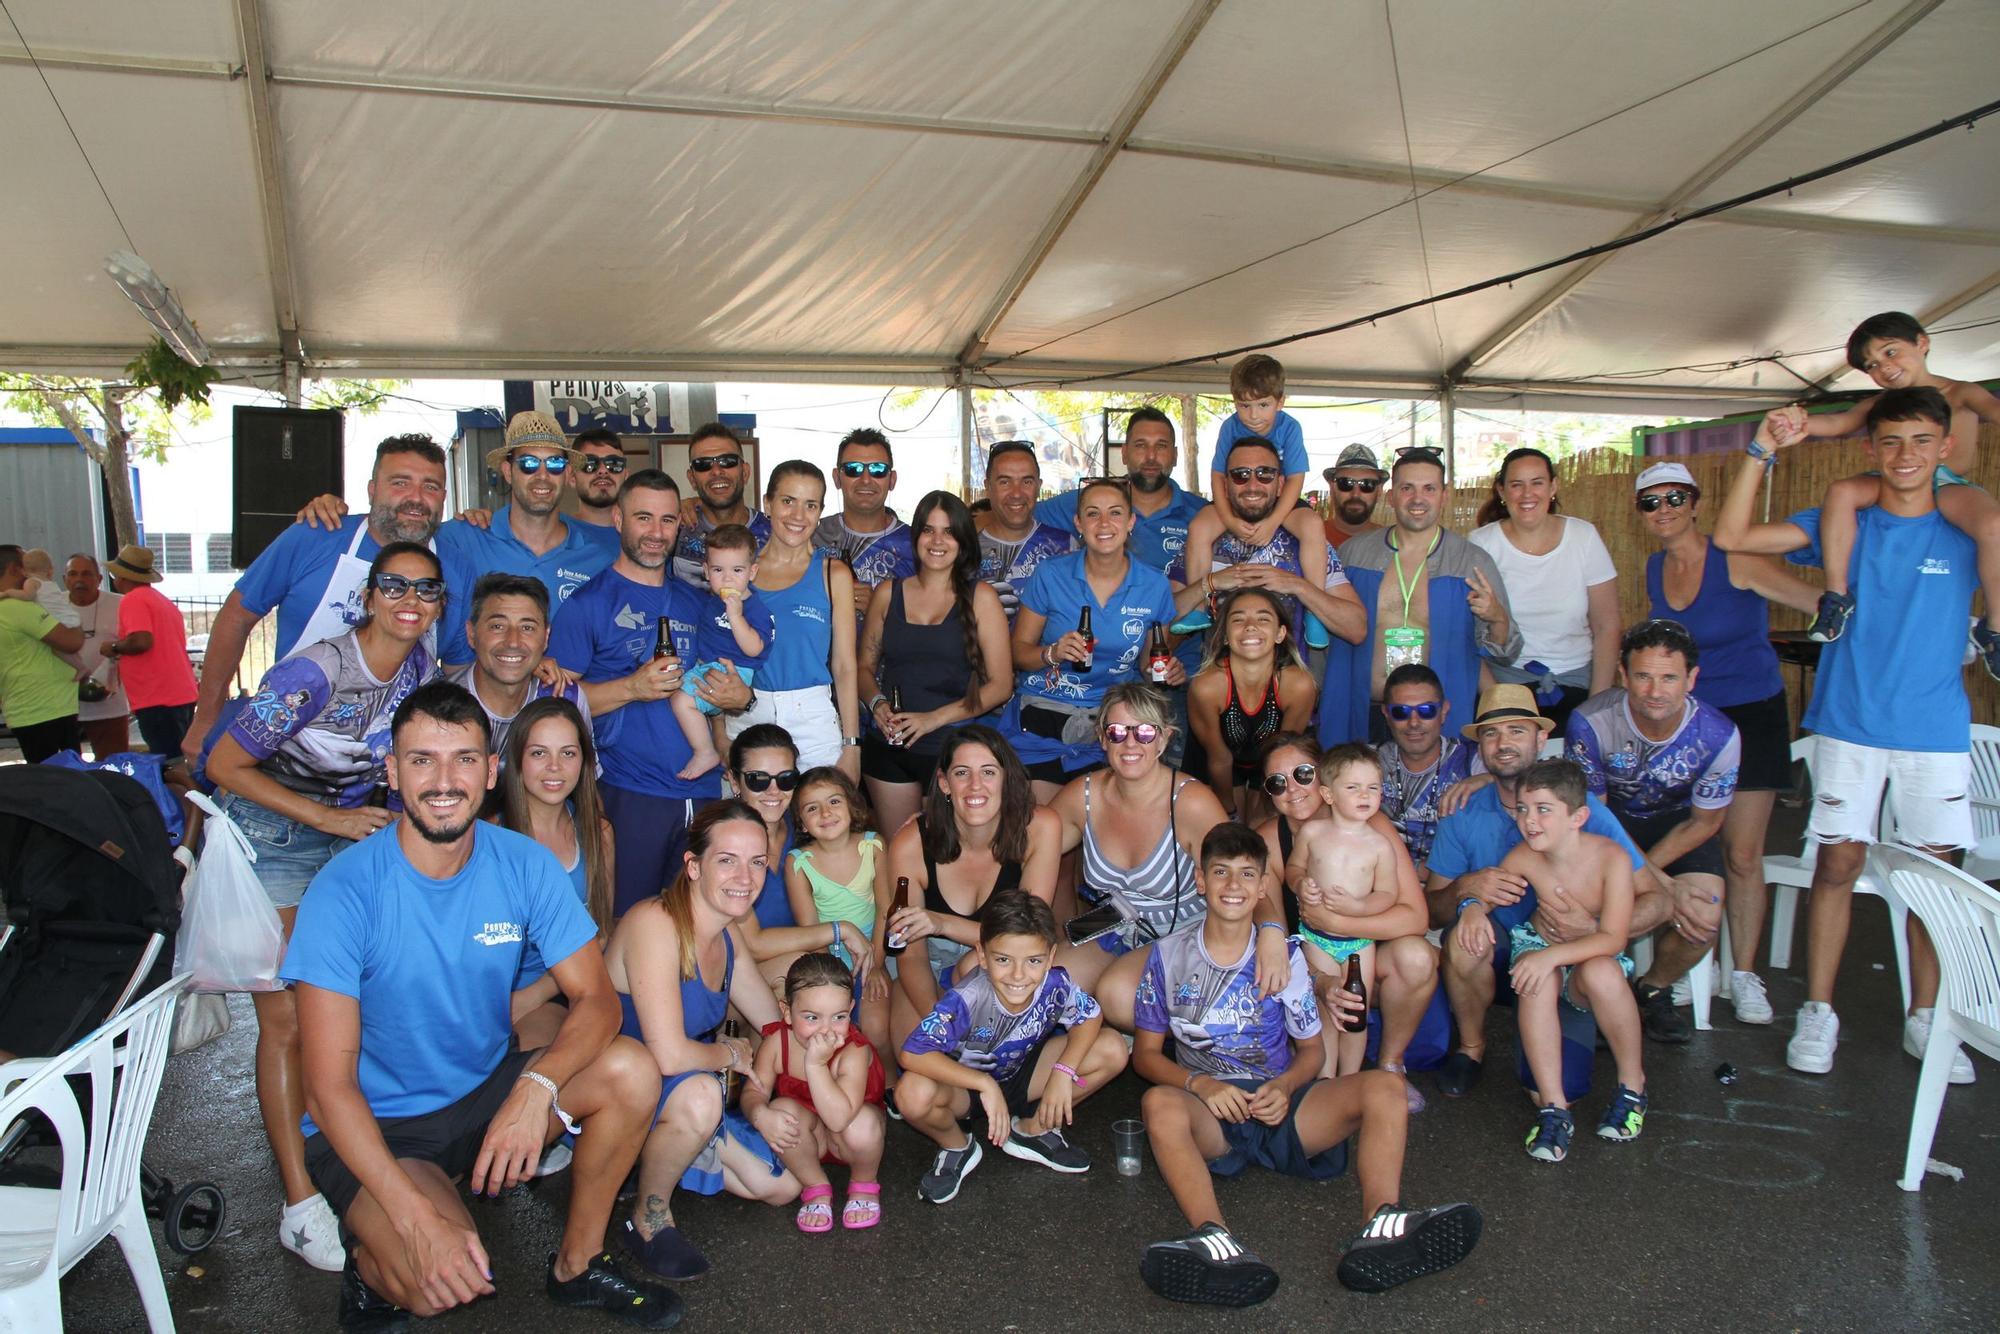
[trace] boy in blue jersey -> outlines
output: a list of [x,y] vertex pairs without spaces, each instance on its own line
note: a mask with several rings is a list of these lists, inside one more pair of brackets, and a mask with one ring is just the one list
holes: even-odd
[[921,1197],[937,1205],[950,1201],[984,1154],[978,1139],[959,1126],[958,1119],[976,1111],[985,1119],[987,1139],[1002,1152],[1068,1174],[1088,1171],[1089,1155],[1068,1143],[1062,1129],[1072,1123],[1075,1104],[1099,1091],[1124,1068],[1128,1057],[1121,1037],[1105,1032],[1099,1003],[1073,983],[1065,969],[1051,966],[1056,946],[1056,925],[1050,906],[1023,890],[995,892],[980,912],[979,968],[946,992],[904,1043],[895,1099],[905,1120],[940,1146],[934,1165],[918,1184]]
[[1296,507],[1310,463],[1299,422],[1283,410],[1285,399],[1285,373],[1282,364],[1268,354],[1254,353],[1238,361],[1230,370],[1230,387],[1235,411],[1220,427],[1210,469],[1210,496],[1223,494],[1223,477],[1236,442],[1252,436],[1268,440],[1277,452],[1283,478],[1273,512],[1254,520],[1226,515],[1219,516],[1232,535],[1252,549],[1268,545]]
[[677,775],[683,780],[693,780],[720,765],[721,727],[719,709],[699,696],[700,681],[712,673],[725,670],[720,661],[727,657],[743,682],[752,685],[766,660],[775,631],[774,617],[752,586],[757,570],[757,543],[746,526],[726,523],[707,534],[703,562],[707,588],[694,642],[695,665],[687,671],[680,690],[671,698],[672,709],[693,754]]
[[[1263,889],[1268,853],[1263,837],[1242,824],[1227,821],[1208,832],[1199,854],[1207,916],[1155,943],[1136,996],[1134,1068],[1152,1084],[1141,1103],[1154,1158],[1193,1234],[1147,1247],[1140,1275],[1153,1291],[1172,1300],[1240,1307],[1262,1302],[1278,1288],[1278,1274],[1227,1231],[1212,1178],[1236,1175],[1250,1164],[1315,1181],[1345,1172],[1350,1137],[1355,1145],[1366,1227],[1344,1249],[1337,1276],[1351,1290],[1378,1292],[1455,1264],[1471,1252],[1483,1227],[1480,1211],[1466,1203],[1412,1211],[1398,1207],[1408,1114],[1401,1078],[1379,1070],[1320,1080],[1325,1054],[1319,1012],[1301,948],[1291,941],[1287,984],[1273,997],[1257,988],[1253,921]],[[1362,999],[1340,991],[1337,1003],[1350,1014],[1364,1013]]]
[[[1817,734],[1813,771],[1815,795],[1807,832],[1819,845],[1808,909],[1807,996],[1786,1054],[1788,1066],[1807,1073],[1830,1073],[1840,1025],[1830,1001],[1850,922],[1852,889],[1862,870],[1885,788],[1900,841],[1941,854],[1972,845],[1970,713],[1961,667],[1971,595],[1978,585],[1978,545],[1938,511],[1933,480],[1952,443],[1953,406],[1937,389],[1921,386],[1886,390],[1868,409],[1869,450],[1881,471],[1879,500],[1860,514],[1850,573],[1855,600],[1868,610],[1823,649],[1802,728]],[[1816,550],[1818,515],[1811,511],[1774,524],[1753,522],[1757,495],[1779,452],[1805,438],[1792,413],[1768,414],[1747,451],[1754,460],[1735,477],[1718,516],[1714,540],[1723,550],[1777,555]],[[1938,957],[1915,916],[1909,922],[1912,1009],[1904,1028],[1905,1050],[1920,1056],[1928,1039],[1939,980]],[[1971,1082],[1975,1073],[1960,1051],[1950,1074],[1954,1082]]]

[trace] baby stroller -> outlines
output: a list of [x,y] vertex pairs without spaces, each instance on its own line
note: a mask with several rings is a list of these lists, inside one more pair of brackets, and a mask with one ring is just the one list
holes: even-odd
[[[0,1048],[17,1057],[44,1057],[63,1052],[130,1003],[164,983],[172,973],[172,940],[180,922],[181,870],[159,809],[145,785],[116,772],[71,770],[47,765],[0,766],[0,901],[4,901],[8,925],[0,931]],[[167,1245],[186,1255],[205,1249],[221,1232],[227,1203],[219,1187],[206,1181],[179,1187],[142,1165],[142,1187],[148,1215],[161,1220]],[[42,1139],[28,1122],[0,1129],[0,1170],[33,1170],[8,1161]]]

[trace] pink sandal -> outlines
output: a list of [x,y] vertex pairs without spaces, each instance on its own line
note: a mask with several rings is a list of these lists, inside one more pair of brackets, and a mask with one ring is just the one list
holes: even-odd
[[879,1197],[881,1190],[879,1182],[851,1182],[842,1218],[843,1226],[850,1230],[860,1230],[874,1227],[880,1222],[882,1211]]
[[824,1233],[832,1230],[833,1222],[830,1200],[832,1191],[831,1184],[822,1183],[805,1187],[801,1194],[801,1205],[796,1216],[796,1225],[800,1231],[811,1234]]

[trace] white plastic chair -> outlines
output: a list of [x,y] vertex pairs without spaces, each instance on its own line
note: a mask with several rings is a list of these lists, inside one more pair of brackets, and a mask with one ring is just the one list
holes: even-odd
[[1960,1045],[1968,1045],[1989,1057],[2000,1059],[2000,893],[1935,857],[1911,849],[1884,845],[1870,849],[1871,867],[1924,923],[1938,953],[1941,967],[1941,986],[1916,1092],[1901,1189],[1915,1192],[1921,1188],[1947,1086],[1950,1065]]
[[[0,1087],[20,1081],[0,1095],[0,1129],[37,1110],[54,1126],[62,1150],[59,1188],[0,1187],[0,1331],[61,1330],[60,1279],[108,1235],[116,1237],[137,1286],[152,1331],[172,1334],[173,1320],[140,1189],[141,1155],[167,1059],[176,997],[189,980],[183,973],[58,1057],[0,1067]],[[68,1079],[85,1076],[91,1082],[88,1128]]]
[[1975,723],[1971,729],[1971,753],[1972,769],[1971,798],[1975,832],[1975,844],[1965,857],[1965,869],[1973,878],[1983,881],[2000,878],[2000,727]]

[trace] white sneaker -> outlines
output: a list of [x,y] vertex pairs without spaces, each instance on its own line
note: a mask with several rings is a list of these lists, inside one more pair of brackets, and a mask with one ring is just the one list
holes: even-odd
[[[1907,1017],[1903,1033],[1903,1047],[1907,1053],[1921,1060],[1929,1042],[1934,1014],[1931,1009],[1917,1009]],[[1954,1053],[1948,1075],[1948,1083],[1955,1085],[1968,1085],[1976,1082],[1976,1073],[1962,1045]]]
[[1838,1040],[1839,1024],[1838,1017],[1828,1004],[1821,1002],[1806,1002],[1798,1010],[1795,1034],[1787,1046],[1786,1061],[1788,1066],[1802,1072],[1816,1074],[1830,1073]]
[[322,1195],[316,1194],[305,1201],[286,1207],[281,1216],[279,1238],[281,1245],[317,1269],[327,1272],[341,1272],[347,1259],[340,1238],[338,1218]]
[[1673,1006],[1677,1008],[1692,1006],[1692,986],[1690,978],[1685,975],[1671,983],[1670,996]]
[[1730,974],[1730,995],[1736,1018],[1745,1024],[1766,1025],[1773,1023],[1774,1013],[1760,976],[1753,972],[1737,970]]
[[570,1166],[573,1156],[573,1150],[565,1140],[559,1138],[543,1155],[534,1174],[536,1178],[543,1178],[562,1172]]

